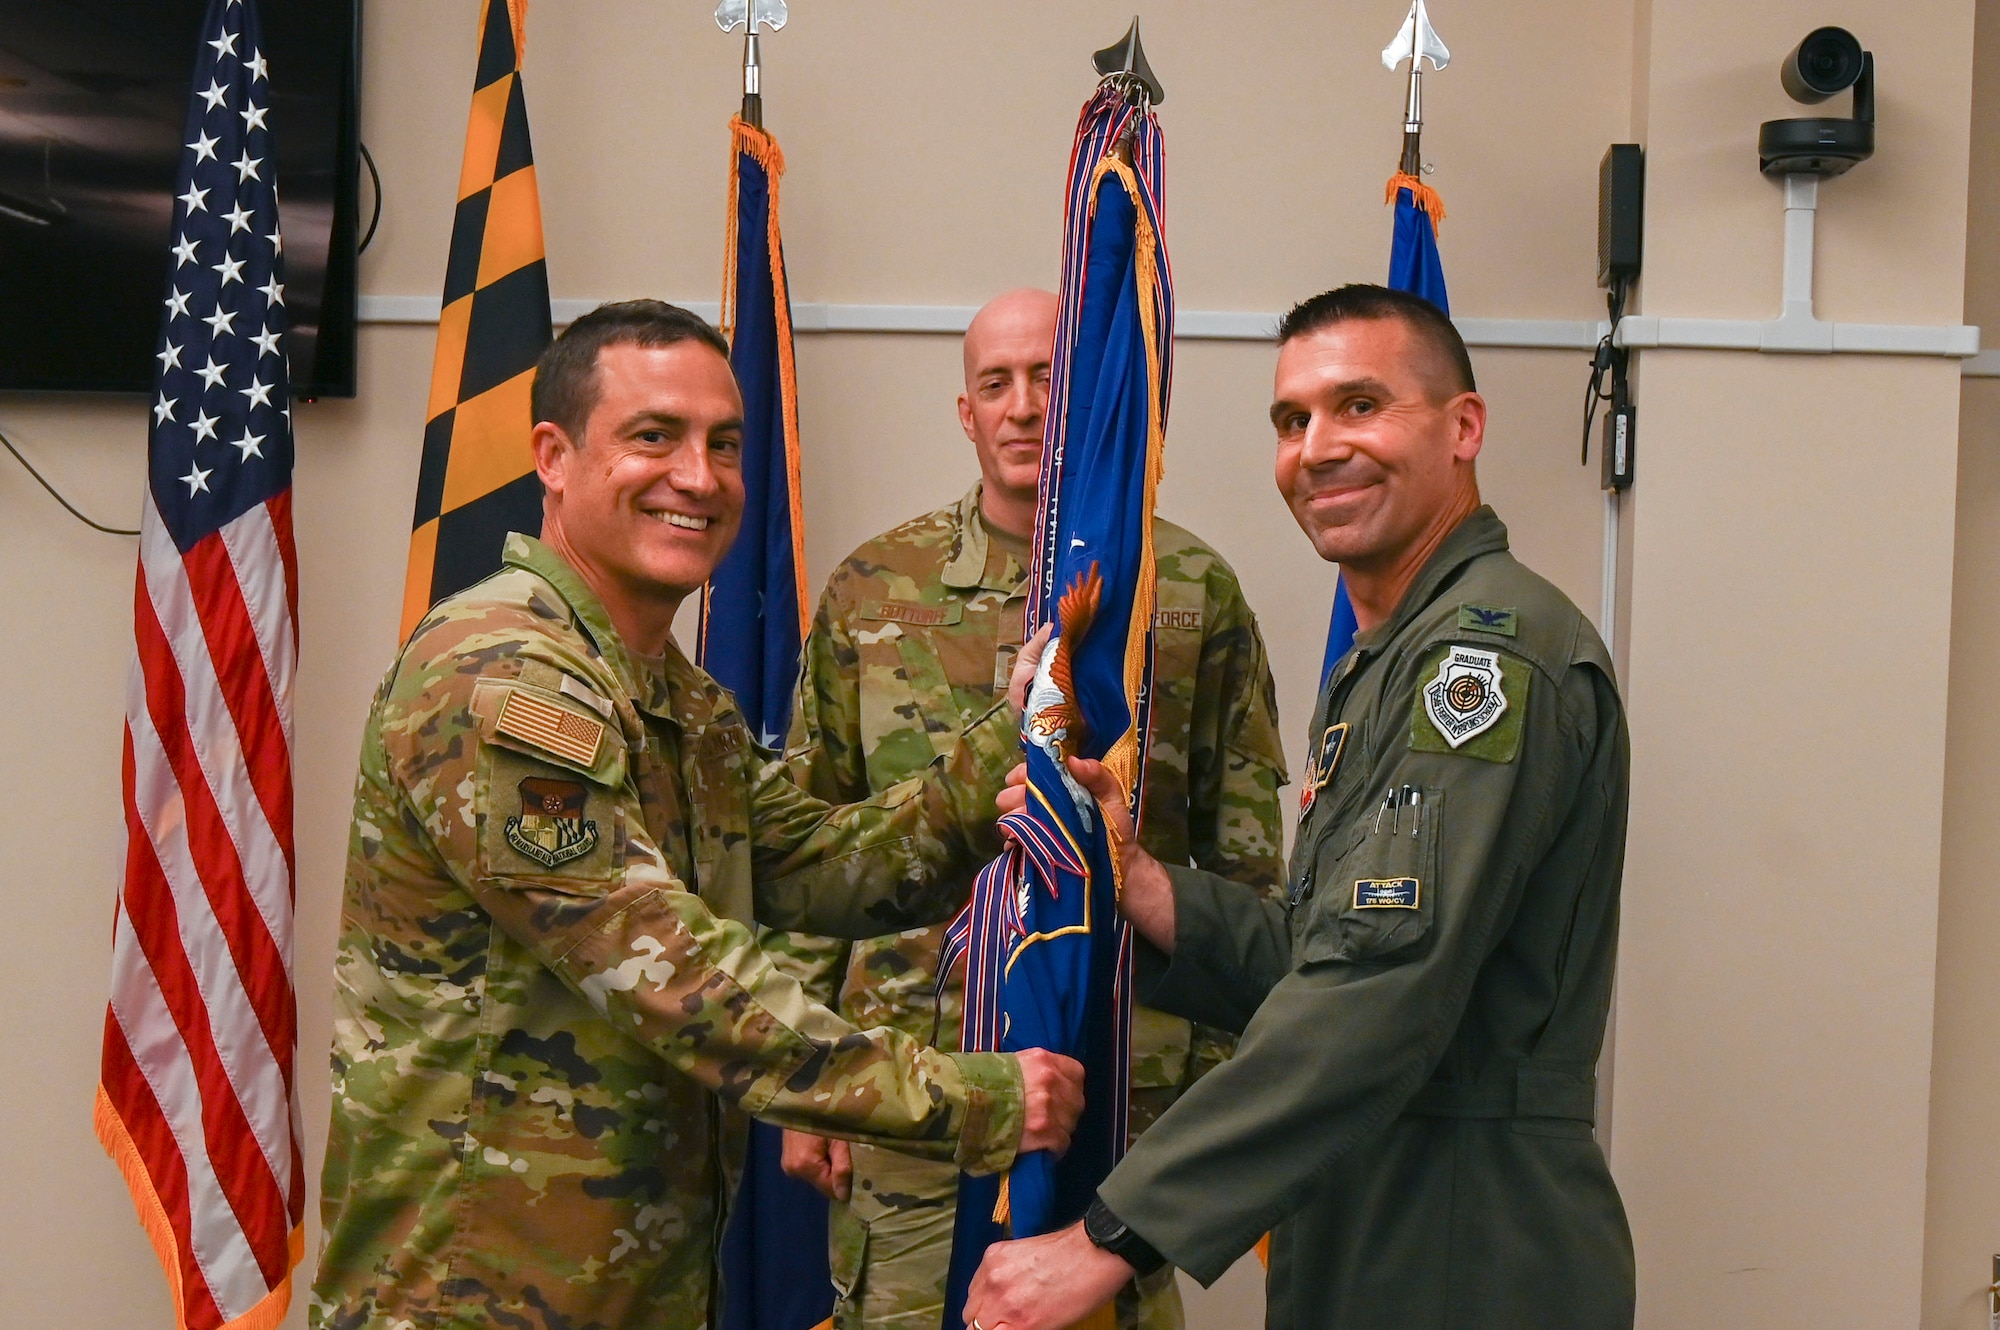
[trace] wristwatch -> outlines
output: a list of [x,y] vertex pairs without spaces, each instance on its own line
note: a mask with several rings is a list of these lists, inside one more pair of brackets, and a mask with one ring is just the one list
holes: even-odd
[[1101,1199],[1094,1197],[1083,1218],[1084,1234],[1093,1245],[1123,1260],[1132,1267],[1138,1276],[1150,1275],[1166,1263],[1163,1256],[1110,1210]]

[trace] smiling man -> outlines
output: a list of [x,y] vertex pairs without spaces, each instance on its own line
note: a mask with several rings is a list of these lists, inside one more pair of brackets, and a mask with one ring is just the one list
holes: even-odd
[[754,945],[753,922],[854,937],[934,922],[963,904],[965,866],[994,852],[993,797],[1017,750],[1018,701],[996,700],[910,779],[866,802],[837,808],[802,793],[750,736],[729,695],[675,648],[671,620],[726,552],[742,517],[742,404],[720,335],[694,315],[656,301],[603,306],[573,323],[542,357],[534,378],[532,451],[545,494],[542,540],[510,535],[502,572],[431,609],[384,680],[364,730],[336,973],[332,1127],[322,1189],[326,1236],[309,1312],[314,1327],[695,1330],[713,1320],[718,1201],[748,1113],[987,1171],[1006,1168],[1019,1150],[1065,1147],[1081,1104],[1081,1067],[1046,1051],[1007,1056],[940,1053],[895,1030],[860,1031],[806,998]]
[[[1049,291],[1019,288],[988,301],[966,330],[958,417],[981,477],[959,501],[900,524],[857,548],[830,577],[808,640],[786,756],[795,781],[820,798],[843,803],[887,790],[934,760],[940,744],[1000,695],[1022,640],[1059,300]],[[1276,891],[1283,874],[1280,788],[1285,781],[1272,678],[1258,624],[1231,567],[1210,545],[1170,521],[1155,519],[1154,545],[1158,576],[1151,748],[1145,787],[1144,842],[1152,854]],[[911,1158],[863,1145],[850,1152],[817,1136],[788,1132],[786,1167],[832,1197],[830,1265],[839,1295],[836,1330],[936,1330],[943,1314],[959,1174],[949,1163]],[[956,1050],[962,1021],[963,973],[936,984],[942,927],[894,933],[854,943],[787,935],[769,944],[804,982],[859,1025],[888,1025]],[[1143,1007],[1134,1013],[1129,1123],[1136,1135],[1229,1054],[1226,1034]],[[1119,1322],[1127,1330],[1177,1330],[1184,1320],[1173,1270],[1162,1267],[1119,1296]]]
[[1444,315],[1416,296],[1355,285],[1306,300],[1282,321],[1273,407],[1278,488],[1320,557],[1341,563],[1362,632],[1330,675],[1311,726],[1289,890],[1282,904],[1202,869],[1161,863],[1131,839],[1115,784],[1097,763],[1071,761],[1125,838],[1121,908],[1140,933],[1137,992],[1143,1001],[1243,1033],[1235,1056],[1191,1089],[1124,1158],[1078,1226],[989,1249],[966,1310],[976,1330],[1054,1330],[1074,1323],[1132,1276],[1169,1260],[1207,1284],[1271,1230],[1267,1326],[1376,1330],[1469,1326],[1547,1330],[1623,1330],[1633,1322],[1633,1252],[1623,1209],[1593,1134],[1595,1075],[1609,1005],[1625,827],[1629,746],[1605,647],[1572,602],[1509,555],[1506,528],[1480,501],[1475,469],[1487,418],[1462,341]]

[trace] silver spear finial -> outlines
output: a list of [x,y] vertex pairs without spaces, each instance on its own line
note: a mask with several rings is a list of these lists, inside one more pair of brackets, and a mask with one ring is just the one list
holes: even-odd
[[1420,136],[1423,122],[1421,85],[1423,62],[1428,59],[1433,71],[1442,70],[1450,63],[1450,53],[1430,23],[1424,0],[1413,0],[1408,14],[1397,34],[1382,52],[1383,63],[1392,73],[1406,58],[1410,63],[1405,119],[1404,146],[1401,167],[1403,173],[1415,176],[1421,172]]
[[744,83],[742,118],[753,126],[761,128],[761,72],[758,33],[760,27],[773,31],[781,30],[789,18],[786,0],[720,0],[715,11],[715,19],[723,32],[730,32],[740,26],[746,29],[743,63]]

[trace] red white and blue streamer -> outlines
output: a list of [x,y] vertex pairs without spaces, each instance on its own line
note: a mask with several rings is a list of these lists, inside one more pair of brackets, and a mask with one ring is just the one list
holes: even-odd
[[962,1177],[944,1327],[955,1330],[972,1274],[992,1241],[1048,1231],[1078,1218],[1126,1146],[1131,1014],[1129,930],[1116,913],[1117,863],[1101,812],[1063,766],[1067,755],[1100,759],[1118,777],[1134,814],[1140,808],[1150,715],[1154,594],[1152,514],[1161,468],[1171,364],[1173,300],[1163,236],[1163,141],[1156,118],[1116,78],[1105,81],[1083,109],[1073,149],[1065,212],[1063,282],[1045,437],[1028,611],[1029,630],[1051,623],[1058,629],[1029,694],[1023,728],[1029,804],[1000,822],[1007,849],[978,876],[968,908],[948,932],[940,976],[965,962],[964,1048],[974,1051],[1048,1048],[1079,1059],[1086,1068],[1086,1108],[1070,1148],[1060,1161],[1040,1152],[1022,1156],[1006,1179]]

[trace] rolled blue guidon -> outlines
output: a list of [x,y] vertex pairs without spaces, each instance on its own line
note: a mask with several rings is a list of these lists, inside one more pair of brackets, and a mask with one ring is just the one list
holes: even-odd
[[1078,1219],[1125,1147],[1131,1009],[1129,932],[1116,912],[1117,868],[1100,808],[1069,774],[1065,757],[1100,758],[1118,776],[1132,810],[1140,807],[1148,730],[1154,601],[1152,516],[1161,467],[1172,349],[1171,281],[1161,230],[1162,139],[1151,111],[1107,84],[1083,108],[1071,163],[1061,302],[1046,432],[1028,611],[1030,630],[1052,623],[1056,631],[1027,695],[1022,730],[1028,805],[999,823],[1008,848],[978,876],[969,906],[947,933],[940,984],[964,961],[966,993],[962,1046],[969,1050],[1052,1049],[1084,1063],[1086,1107],[1069,1151],[1059,1160],[1041,1151],[1021,1156],[1006,1179],[962,1177],[943,1330],[957,1330],[971,1279],[991,1242],[1049,1231]]

